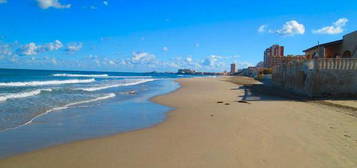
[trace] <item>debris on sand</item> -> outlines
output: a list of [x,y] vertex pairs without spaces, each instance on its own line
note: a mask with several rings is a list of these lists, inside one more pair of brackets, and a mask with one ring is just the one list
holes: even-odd
[[242,103],[251,104],[249,102],[242,100],[241,100],[237,102]]
[[217,101],[218,105],[219,104],[223,103],[223,101]]
[[225,105],[230,105],[230,103],[225,103]]

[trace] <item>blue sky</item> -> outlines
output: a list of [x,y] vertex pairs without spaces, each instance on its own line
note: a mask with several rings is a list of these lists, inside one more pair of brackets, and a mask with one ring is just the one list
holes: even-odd
[[305,0],[295,1],[264,1],[252,0],[248,1],[228,0],[213,1],[193,0],[172,0],[168,1],[160,0],[16,0],[0,0],[0,67],[5,68],[61,69],[68,70],[130,71],[175,71],[179,68],[189,68],[205,71],[219,71],[228,70],[231,62],[237,63],[240,68],[256,64],[263,59],[264,49],[274,44],[280,44],[285,46],[287,54],[302,54],[303,50],[319,43],[341,39],[344,34],[357,30],[357,0],[331,1],[309,1]]

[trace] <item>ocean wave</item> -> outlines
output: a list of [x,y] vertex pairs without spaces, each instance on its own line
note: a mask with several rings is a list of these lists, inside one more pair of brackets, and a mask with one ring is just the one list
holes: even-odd
[[0,87],[19,87],[36,86],[53,85],[69,84],[82,83],[90,83],[95,81],[95,79],[81,79],[83,80],[77,79],[73,79],[71,80],[58,80],[44,81],[40,81],[22,82],[10,82],[0,83]]
[[50,92],[53,90],[51,89],[38,89],[36,90],[25,92],[16,93],[8,94],[0,96],[0,102],[5,101],[7,101],[9,99],[13,99],[24,98],[38,95],[42,93],[44,91]]
[[141,80],[129,83],[122,83],[110,85],[102,86],[95,87],[85,88],[78,88],[75,90],[80,90],[92,92],[95,91],[102,90],[110,88],[125,86],[131,86],[140,84],[156,80],[154,79],[143,79]]
[[108,76],[108,78],[123,78],[130,79],[135,78],[133,79],[138,78],[152,78],[152,76]]
[[109,77],[109,75],[107,74],[67,74],[63,73],[65,74],[54,74],[51,76],[62,77],[96,77],[94,78],[103,77]]
[[117,95],[114,93],[110,93],[103,96],[92,99],[80,101],[72,103],[67,104],[62,106],[56,107],[53,108],[46,111],[45,112],[38,115],[34,117],[30,120],[25,123],[18,126],[12,128],[8,128],[4,130],[0,130],[0,132],[5,131],[12,129],[21,128],[19,127],[25,126],[30,124],[36,119],[42,116],[46,115],[51,112],[58,111],[70,108],[71,107],[77,105],[85,104],[94,102],[109,99],[114,97]]
[[110,76],[107,74],[54,74],[51,76],[60,77],[84,77],[101,78],[124,78],[128,79],[135,78],[152,78],[152,76]]

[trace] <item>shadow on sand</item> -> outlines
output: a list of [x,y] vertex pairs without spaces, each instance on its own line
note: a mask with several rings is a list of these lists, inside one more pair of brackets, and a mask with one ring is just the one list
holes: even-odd
[[244,90],[244,95],[239,97],[239,103],[245,103],[249,104],[255,101],[296,101],[310,103],[316,103],[344,110],[351,116],[357,117],[357,107],[353,107],[335,103],[331,103],[331,101],[340,100],[357,101],[357,96],[335,97],[317,97],[319,98],[309,97],[305,96],[296,94],[288,90],[277,87],[270,84],[264,84],[256,81],[248,82],[244,77],[245,83],[236,82],[238,81],[227,80],[231,82],[240,85],[236,88],[232,88],[232,90]]

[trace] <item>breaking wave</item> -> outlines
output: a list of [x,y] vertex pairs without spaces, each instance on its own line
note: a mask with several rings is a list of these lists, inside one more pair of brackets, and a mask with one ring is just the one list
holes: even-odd
[[100,86],[96,87],[84,88],[78,88],[75,90],[80,90],[92,92],[95,91],[102,90],[110,88],[125,86],[131,86],[140,84],[153,81],[156,79],[143,79],[135,82],[127,83],[114,84],[112,85]]
[[109,77],[109,75],[107,74],[54,74],[51,76],[62,77]]
[[53,85],[69,84],[82,83],[88,83],[95,82],[95,79],[74,79],[70,80],[58,80],[44,81],[40,81],[22,82],[10,82],[0,83],[0,87],[18,87],[35,86]]
[[54,74],[51,76],[60,77],[84,77],[101,78],[124,78],[128,79],[135,78],[152,78],[152,76],[110,76],[107,74]]
[[13,128],[8,128],[4,130],[0,130],[0,131],[4,131],[12,129],[14,129],[27,125],[31,123],[36,119],[47,114],[51,112],[62,110],[64,110],[76,105],[85,104],[94,102],[103,100],[112,98],[116,96],[116,94],[114,93],[110,93],[100,97],[99,97],[92,99],[80,101],[72,103],[71,103],[61,106],[50,109],[34,117],[30,120],[25,123]]
[[42,93],[44,91],[50,92],[53,90],[51,89],[39,89],[35,90],[26,92],[17,93],[13,93],[0,96],[0,102],[5,101],[7,101],[9,99],[13,99],[24,98],[38,95]]

